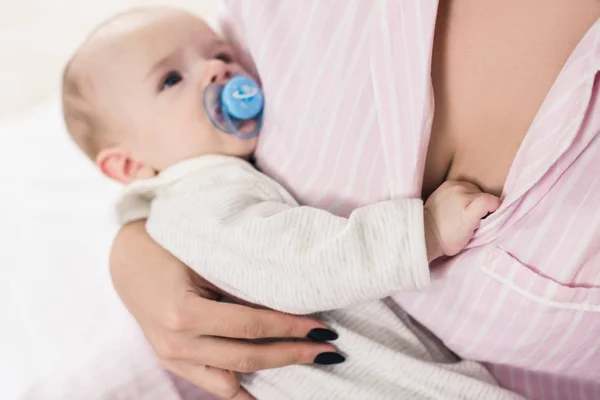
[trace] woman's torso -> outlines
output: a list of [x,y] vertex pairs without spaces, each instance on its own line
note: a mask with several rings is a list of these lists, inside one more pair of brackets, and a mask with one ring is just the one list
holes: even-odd
[[[598,14],[597,1],[574,2],[470,2],[459,0],[443,4],[438,16],[436,2],[389,1],[369,2],[307,2],[230,1],[259,72],[267,95],[266,120],[257,152],[259,167],[287,187],[300,202],[346,215],[356,207],[392,197],[428,195],[443,179],[468,179],[497,194],[509,187],[504,209],[487,219],[468,250],[434,270],[434,285],[423,294],[404,294],[395,299],[462,356],[569,376],[568,387],[581,392],[600,390],[589,378],[595,374],[594,341],[588,330],[577,336],[567,329],[551,330],[569,335],[547,335],[548,328],[566,323],[585,329],[597,329],[592,313],[600,304],[600,291],[594,287],[593,241],[600,238],[600,230],[587,232],[574,260],[547,250],[554,243],[563,244],[563,232],[577,232],[587,217],[600,189],[600,182],[569,185],[569,176],[581,173],[558,164],[593,163],[595,115],[582,122],[578,110],[597,106],[588,75],[599,58],[593,51],[600,29],[596,26],[579,47],[552,96],[543,101],[565,61]],[[515,167],[510,165],[542,102],[544,117],[527,136],[558,144],[563,136],[577,145],[556,157],[559,163],[538,165],[529,146]],[[542,398],[545,376],[512,368],[503,384]],[[558,229],[547,221],[558,219],[558,204],[570,190],[569,205],[578,211]],[[570,365],[552,362],[567,355],[580,358]],[[548,122],[558,133],[540,126],[548,121],[547,115],[557,116]],[[552,145],[541,150],[554,157]],[[529,178],[531,185],[522,185],[521,175]],[[438,20],[436,43],[433,47],[436,16]],[[554,390],[558,380],[551,378],[550,390]],[[528,278],[524,285],[512,278]]]
[[423,192],[426,197],[446,179],[465,180],[479,185],[484,191],[500,195],[510,168],[521,142],[557,76],[578,42],[600,15],[600,2],[593,0],[567,2],[560,0],[512,0],[499,2],[492,0],[451,0],[440,2],[433,52],[432,77],[435,100],[435,112],[425,171]]

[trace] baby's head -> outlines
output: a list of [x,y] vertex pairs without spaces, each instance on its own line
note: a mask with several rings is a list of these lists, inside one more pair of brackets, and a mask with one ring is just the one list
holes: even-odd
[[[233,135],[224,133],[213,126],[205,112],[203,105],[203,91],[212,82],[225,83],[235,74],[250,75],[238,63],[234,50],[199,18],[183,11],[165,8],[148,8],[131,11],[113,18],[97,29],[76,53],[65,69],[63,81],[63,111],[68,130],[74,140],[108,177],[124,183],[151,177],[162,170],[182,160],[206,154],[223,154],[247,158],[254,150],[256,139],[242,140]],[[254,130],[256,122],[252,120],[241,128],[242,132]]]

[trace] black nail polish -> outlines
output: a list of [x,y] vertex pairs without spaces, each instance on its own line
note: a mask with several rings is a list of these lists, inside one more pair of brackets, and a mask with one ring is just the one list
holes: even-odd
[[337,339],[338,338],[338,334],[328,329],[320,328],[314,328],[307,334],[307,338],[308,338],[315,341],[333,341]]
[[345,357],[338,353],[332,352],[325,352],[319,354],[315,357],[314,362],[315,364],[324,365],[328,365],[339,364],[345,361]]

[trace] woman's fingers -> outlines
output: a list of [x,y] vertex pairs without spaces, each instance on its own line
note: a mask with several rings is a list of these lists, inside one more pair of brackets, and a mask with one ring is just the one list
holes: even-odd
[[284,341],[258,344],[245,341],[214,338],[205,338],[207,348],[220,350],[210,352],[206,364],[216,366],[220,368],[246,373],[298,364],[313,364],[320,354],[329,354],[337,352],[335,347],[327,343],[317,343],[305,341]]
[[[283,338],[307,338],[310,332],[312,338],[330,340],[336,337],[335,333],[327,330],[327,326],[321,322],[305,316],[297,316],[264,309],[257,309],[242,305],[212,301],[193,295],[186,299],[180,328],[186,328],[196,335],[204,335],[240,339]],[[318,328],[316,338],[314,328]]]
[[293,364],[312,364],[320,354],[319,362],[337,363],[343,361],[343,357],[336,355],[334,347],[330,344],[299,341],[272,342],[260,344],[246,341],[209,337],[200,337],[187,342],[179,354],[160,354],[161,361],[165,367],[203,389],[212,393],[222,399],[249,400],[253,398],[241,388],[237,371],[246,373],[266,369],[277,368]]
[[[204,365],[240,372],[252,372],[264,369],[276,368],[294,364],[311,364],[320,353],[335,353],[335,347],[323,341],[337,339],[335,332],[325,329],[323,323],[304,316],[295,316],[274,311],[254,308],[204,299],[193,294],[182,303],[169,319],[166,329],[145,331],[146,336],[163,362],[174,361],[186,361],[193,364]],[[302,340],[283,340],[258,343],[251,339],[267,339],[271,338],[290,339],[308,337],[316,341]],[[336,355],[322,356],[318,361],[336,362]]]
[[306,341],[274,341],[267,343],[256,343],[251,341],[228,339],[213,337],[201,337],[191,339],[177,351],[169,353],[161,352],[161,359],[168,359],[172,361],[186,361],[193,364],[201,364],[232,371],[245,373],[268,369],[278,368],[295,364],[313,364],[320,354],[328,354],[319,358],[320,363],[324,358],[334,364],[336,360],[343,361],[341,356],[331,355],[337,351],[331,344]]

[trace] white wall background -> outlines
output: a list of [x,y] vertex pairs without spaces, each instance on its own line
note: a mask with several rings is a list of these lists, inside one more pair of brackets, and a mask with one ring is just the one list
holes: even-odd
[[131,7],[155,4],[166,4],[186,8],[206,16],[212,16],[218,3],[216,0],[0,0],[0,117],[25,110],[33,104],[41,102],[58,89],[58,83],[62,66],[76,47],[93,27],[111,15]]
[[64,132],[58,98],[58,87],[62,65],[94,26],[111,14],[137,5],[158,3],[184,6],[210,17],[216,8],[216,0],[182,0],[166,1],[132,0],[0,0],[0,320],[0,400],[12,400],[34,380],[77,364],[88,354],[94,353],[108,342],[136,329],[111,288],[107,266],[108,250],[116,229],[111,217],[111,202],[119,188],[101,177],[74,147]]

